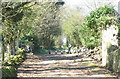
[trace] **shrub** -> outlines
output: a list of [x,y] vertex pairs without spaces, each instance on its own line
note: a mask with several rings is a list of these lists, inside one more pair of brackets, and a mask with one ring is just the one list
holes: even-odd
[[23,60],[24,62],[25,56],[26,55],[18,55],[11,57],[5,61],[4,61],[3,65],[6,66],[14,66],[19,65]]
[[24,54],[25,50],[24,49],[18,48],[18,50],[16,52],[17,55],[22,54]]
[[101,40],[101,34],[103,29],[108,28],[105,26],[115,24],[117,23],[117,18],[115,17],[116,13],[116,12],[113,6],[109,5],[108,5],[98,8],[95,10],[89,13],[91,14],[85,18],[85,21],[83,25],[80,29],[80,35],[81,39],[80,39],[83,46],[86,47],[94,47],[99,46],[103,43],[101,43],[102,38]]
[[17,54],[18,55],[12,56],[6,60],[5,60],[3,64],[2,62],[3,67],[2,68],[2,79],[7,79],[5,78],[10,79],[14,79],[16,76],[16,67],[22,63],[20,62],[23,62],[25,58],[25,51],[22,49],[18,49]]
[[16,76],[16,68],[12,66],[5,66],[3,67],[2,68],[2,79],[14,79]]

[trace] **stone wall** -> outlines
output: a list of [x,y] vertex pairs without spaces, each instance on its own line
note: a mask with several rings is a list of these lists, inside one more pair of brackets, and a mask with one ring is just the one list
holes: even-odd
[[102,65],[105,66],[106,66],[110,69],[116,72],[120,72],[120,51],[118,41],[119,43],[118,37],[119,31],[117,26],[113,25],[109,26],[107,26],[107,28],[102,31]]
[[116,72],[120,72],[120,48],[119,48],[116,50],[109,53],[111,54],[108,54],[108,62],[107,67],[111,70],[115,71]]

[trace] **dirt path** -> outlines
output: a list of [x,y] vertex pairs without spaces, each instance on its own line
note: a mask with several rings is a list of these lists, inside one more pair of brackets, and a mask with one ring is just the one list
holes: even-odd
[[99,67],[99,63],[98,63],[90,58],[86,58],[82,56],[77,57],[74,53],[74,56],[72,53],[71,55],[69,54],[63,55],[65,54],[59,55],[50,55],[47,54],[43,55],[31,55],[27,56],[27,58],[18,69],[18,72],[17,77],[116,77],[113,75],[107,70],[101,67]]

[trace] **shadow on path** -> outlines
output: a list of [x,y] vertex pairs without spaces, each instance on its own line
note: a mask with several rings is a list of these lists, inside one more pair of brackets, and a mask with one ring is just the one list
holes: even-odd
[[18,69],[18,72],[17,76],[18,78],[23,77],[105,77],[103,78],[108,77],[115,78],[116,76],[111,74],[109,71],[101,67],[98,66],[101,64],[99,64],[95,61],[90,58],[86,58],[81,55],[82,56],[76,56],[75,54],[57,55],[50,55],[46,54],[44,55],[33,55],[27,56],[27,58]]

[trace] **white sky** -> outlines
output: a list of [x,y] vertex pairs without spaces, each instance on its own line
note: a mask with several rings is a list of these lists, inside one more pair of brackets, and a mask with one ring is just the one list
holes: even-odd
[[[102,5],[107,4],[111,2],[112,5],[116,7],[115,8],[118,12],[118,3],[120,0],[62,0],[65,2],[65,6],[66,5],[72,9],[75,9],[77,7],[81,8],[81,12],[85,14],[84,15],[88,14],[90,11],[95,9],[95,7],[98,7]],[[88,7],[89,7],[89,8],[88,9]]]

